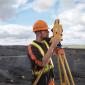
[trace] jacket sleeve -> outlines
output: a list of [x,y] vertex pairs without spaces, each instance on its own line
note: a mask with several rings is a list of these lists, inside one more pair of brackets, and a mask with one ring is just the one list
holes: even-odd
[[32,62],[33,62],[39,66],[42,66],[42,56],[39,52],[38,49],[33,46],[28,46],[28,55]]

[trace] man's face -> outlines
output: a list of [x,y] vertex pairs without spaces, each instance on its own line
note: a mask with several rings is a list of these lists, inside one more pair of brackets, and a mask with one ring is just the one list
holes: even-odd
[[43,38],[48,38],[49,34],[49,31],[48,30],[44,30],[42,31],[41,32],[42,38],[45,39]]

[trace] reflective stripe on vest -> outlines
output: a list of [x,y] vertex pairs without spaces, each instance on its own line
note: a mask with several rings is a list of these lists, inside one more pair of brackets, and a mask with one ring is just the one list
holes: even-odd
[[49,47],[48,43],[44,40],[45,41],[41,41],[44,42],[47,48],[49,49]]
[[[54,68],[54,67],[51,57],[50,59],[51,65],[46,64],[48,65],[46,65],[43,73],[45,73],[49,71],[50,69]],[[37,48],[38,48],[38,49],[44,58],[45,52],[44,51],[37,43],[33,42],[31,44]],[[49,46],[46,41],[43,41],[48,49],[49,49]],[[40,71],[38,71],[34,72],[35,75],[39,75],[40,73]]]
[[38,49],[42,55],[43,57],[44,55],[45,54],[43,50],[37,43],[33,42],[32,41],[32,45],[38,48]]
[[[43,72],[44,73],[48,72],[50,69],[55,68],[51,65],[46,65]],[[42,70],[34,72],[33,73],[38,76],[39,75],[40,75]]]

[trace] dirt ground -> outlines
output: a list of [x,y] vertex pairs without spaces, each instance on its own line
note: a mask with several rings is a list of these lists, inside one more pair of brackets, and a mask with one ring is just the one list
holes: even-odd
[[[31,72],[31,68],[29,59],[27,55],[27,50],[26,52],[27,47],[25,46],[0,46],[0,85],[31,85],[31,81],[32,77]],[[75,85],[85,85],[85,49],[75,49],[65,48],[66,56],[67,59],[71,70],[72,72],[73,77],[75,82]],[[60,85],[59,82],[59,75],[57,62],[57,58],[55,56],[51,57],[53,58],[54,65],[55,67],[54,71],[55,75],[55,81],[56,85]]]

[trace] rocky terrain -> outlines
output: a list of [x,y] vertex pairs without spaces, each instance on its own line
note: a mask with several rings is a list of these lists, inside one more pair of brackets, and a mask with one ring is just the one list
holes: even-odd
[[[31,85],[31,81],[32,77],[31,72],[31,68],[29,59],[27,55],[27,46],[0,46],[0,85]],[[85,49],[80,49],[76,48],[78,49],[72,48],[65,48],[66,56],[71,70],[74,78],[75,82],[76,85],[85,85]],[[59,74],[57,66],[57,59],[54,55],[53,58],[52,56],[55,67],[54,71],[55,73],[55,78],[56,82],[59,82],[59,77],[58,73]],[[58,83],[57,85],[59,85]]]

